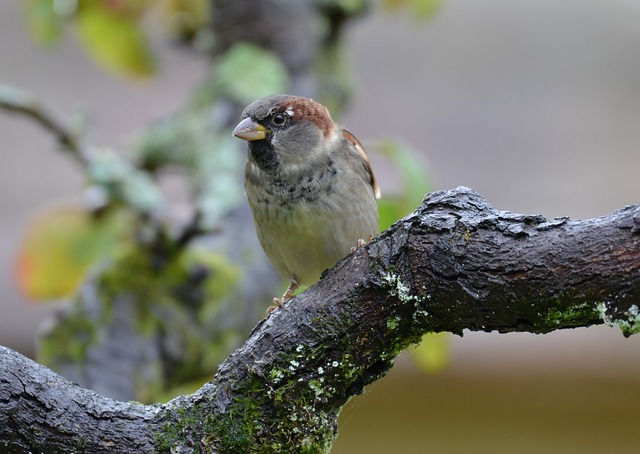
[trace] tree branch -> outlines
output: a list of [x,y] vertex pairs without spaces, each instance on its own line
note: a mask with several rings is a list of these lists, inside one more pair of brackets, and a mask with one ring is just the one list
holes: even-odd
[[4,453],[45,452],[120,452],[122,446],[122,452],[150,452],[153,446],[149,428],[157,412],[155,407],[131,403],[122,403],[103,397],[70,382],[46,368],[5,347],[0,347],[0,451]]
[[57,141],[74,159],[78,163],[83,167],[88,166],[89,162],[86,151],[81,144],[77,135],[72,132],[65,127],[42,106],[33,95],[15,88],[4,85],[0,85],[0,108],[10,112],[20,114],[29,117],[49,132],[53,134]]
[[64,381],[60,377],[6,349],[0,349],[0,443],[16,451],[68,452],[81,447],[90,452],[323,452],[328,450],[336,434],[336,419],[343,404],[370,383],[386,374],[398,353],[429,331],[449,331],[461,334],[463,330],[544,332],[601,323],[618,324],[626,336],[638,331],[640,324],[640,206],[630,206],[594,220],[574,221],[564,218],[549,221],[542,217],[498,211],[470,188],[430,193],[416,212],[401,220],[364,247],[344,259],[319,282],[256,327],[245,344],[221,365],[215,378],[192,396],[183,396],[159,407],[115,402]]

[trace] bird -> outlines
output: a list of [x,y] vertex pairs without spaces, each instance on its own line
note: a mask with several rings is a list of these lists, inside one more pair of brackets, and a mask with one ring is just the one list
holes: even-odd
[[245,190],[259,241],[273,267],[291,282],[282,297],[273,299],[275,305],[268,308],[267,315],[291,299],[299,286],[312,284],[319,280],[322,273],[379,232],[377,200],[380,196],[380,190],[367,155],[361,142],[349,131],[336,124],[325,106],[309,98],[285,94],[265,96],[253,102],[245,108],[232,134],[236,137],[247,141],[248,149],[245,171]]

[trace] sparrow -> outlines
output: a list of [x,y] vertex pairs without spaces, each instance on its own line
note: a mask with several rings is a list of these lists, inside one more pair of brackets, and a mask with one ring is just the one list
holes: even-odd
[[351,251],[379,232],[379,222],[376,200],[381,194],[364,147],[353,134],[335,123],[326,107],[309,98],[284,94],[265,96],[244,108],[240,122],[233,131],[234,136],[247,141],[248,151],[245,169],[245,190],[260,243],[274,268],[291,282],[281,299],[274,298],[274,305],[267,310],[268,315],[291,298],[299,285],[311,284],[319,280],[322,272],[332,267]]

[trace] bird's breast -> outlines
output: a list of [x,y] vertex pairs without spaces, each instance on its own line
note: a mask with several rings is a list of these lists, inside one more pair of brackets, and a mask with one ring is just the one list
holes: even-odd
[[[260,170],[248,164],[246,171],[245,188],[261,245],[274,266],[281,274],[302,284],[316,282],[323,270],[330,268],[348,253],[351,247],[356,246],[358,239],[365,239],[378,233],[378,219],[376,202],[372,192],[362,179],[363,192],[350,187],[355,183],[340,180],[340,172],[330,165],[296,179],[268,178],[263,174],[257,174]],[[362,193],[370,196],[365,200],[361,200]]]

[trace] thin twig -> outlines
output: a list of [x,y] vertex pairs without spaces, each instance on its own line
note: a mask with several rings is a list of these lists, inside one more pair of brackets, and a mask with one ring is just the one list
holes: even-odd
[[53,134],[58,142],[78,163],[84,167],[88,166],[89,162],[86,150],[81,144],[76,134],[66,128],[55,118],[48,112],[44,108],[32,94],[6,85],[0,85],[0,108],[13,113],[17,113],[29,117],[45,129]]
[[186,247],[190,243],[192,239],[206,232],[206,230],[202,228],[201,223],[203,216],[202,209],[197,209],[193,214],[191,219],[187,225],[183,229],[177,237],[175,242],[177,247],[180,249]]

